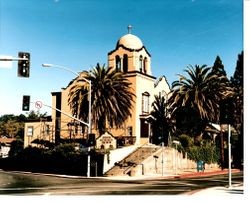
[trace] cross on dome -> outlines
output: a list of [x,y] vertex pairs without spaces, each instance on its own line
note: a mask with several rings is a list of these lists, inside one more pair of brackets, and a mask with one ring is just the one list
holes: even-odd
[[131,34],[132,26],[130,25],[129,24],[127,28],[128,30],[128,34]]

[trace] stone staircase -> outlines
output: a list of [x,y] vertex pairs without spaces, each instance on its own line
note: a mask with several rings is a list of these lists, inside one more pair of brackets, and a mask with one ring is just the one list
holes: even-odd
[[161,149],[159,146],[151,145],[145,145],[140,147],[139,147],[122,160],[118,162],[116,162],[114,166],[103,175],[106,176],[130,176],[131,170],[137,166],[142,164],[142,162],[156,152]]
[[[132,152],[120,160],[122,161],[113,162],[112,167],[103,174],[107,177],[118,176],[140,176],[145,175],[143,176],[162,175],[175,175],[188,173],[192,172],[197,171],[197,164],[195,161],[188,159],[186,154],[185,156],[174,148],[168,147],[163,147],[151,144],[147,144],[140,147],[135,148]],[[206,164],[206,170],[211,170],[218,169],[217,164]]]

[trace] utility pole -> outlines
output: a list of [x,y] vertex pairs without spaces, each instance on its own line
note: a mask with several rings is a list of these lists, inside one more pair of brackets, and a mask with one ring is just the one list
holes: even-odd
[[229,123],[228,128],[228,165],[229,163],[228,169],[229,183],[229,187],[230,189],[232,185],[231,181],[232,177],[231,170],[231,140],[230,142],[231,136],[231,126]]

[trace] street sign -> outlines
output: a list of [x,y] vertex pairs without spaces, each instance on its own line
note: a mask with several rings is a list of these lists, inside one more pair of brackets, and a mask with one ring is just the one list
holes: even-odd
[[41,101],[36,101],[35,103],[35,107],[39,109],[42,108],[43,105]]

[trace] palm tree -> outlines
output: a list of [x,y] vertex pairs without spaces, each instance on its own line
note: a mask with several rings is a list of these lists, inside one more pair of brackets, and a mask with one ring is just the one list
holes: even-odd
[[88,76],[88,72],[86,71],[82,71],[84,72],[81,72],[79,77],[70,82],[68,86],[71,86],[69,91],[68,98],[68,103],[70,106],[71,111],[74,116],[84,121],[87,121],[88,117],[88,111],[89,107],[88,104],[89,100],[88,96],[89,92],[89,86],[83,78],[85,78]]
[[[172,86],[171,95],[169,100],[171,104],[171,109],[173,116],[177,112],[180,107],[184,107],[189,108],[194,110],[194,112],[198,112],[198,115],[203,122],[218,121],[219,117],[219,104],[220,98],[225,97],[229,94],[229,88],[226,84],[221,82],[224,76],[220,76],[211,73],[211,69],[205,65],[200,66],[196,65],[194,67],[190,65],[184,71],[188,74],[189,78],[179,74],[179,80],[173,82]],[[192,116],[191,114],[187,116]]]
[[69,97],[68,101],[72,110],[72,114],[77,116],[81,119],[86,120],[88,116],[88,91],[89,85],[80,77],[85,77],[85,79],[90,80],[92,84],[92,90],[91,94],[92,98],[92,122],[94,126],[99,132],[100,135],[104,133],[108,127],[113,128],[117,128],[121,127],[128,117],[131,116],[131,111],[134,94],[131,91],[130,87],[131,83],[124,77],[124,73],[111,68],[106,68],[98,63],[96,67],[89,72],[83,72],[72,85],[69,92]]

